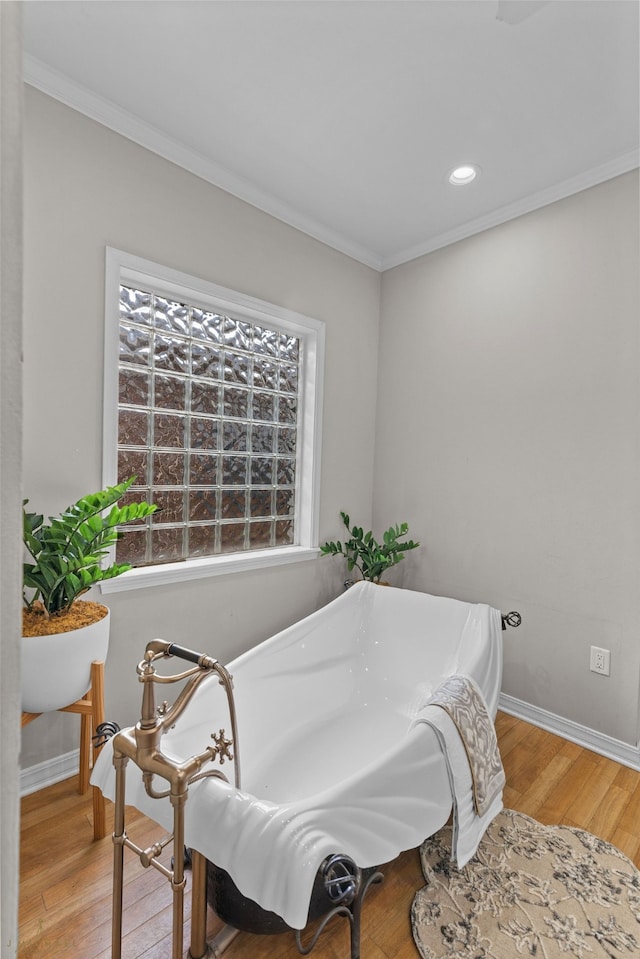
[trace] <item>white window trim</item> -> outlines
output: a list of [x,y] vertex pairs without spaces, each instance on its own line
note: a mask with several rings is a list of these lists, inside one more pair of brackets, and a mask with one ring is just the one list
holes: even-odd
[[101,584],[101,592],[107,593],[299,562],[318,557],[320,464],[322,424],[325,327],[323,322],[107,246],[105,277],[104,401],[103,430],[103,486],[113,486],[117,479],[119,302],[119,284],[139,285],[176,300],[182,287],[188,300],[200,306],[230,312],[235,316],[263,323],[298,337],[301,343],[300,392],[298,419],[299,453],[296,474],[296,500],[294,521],[296,541],[292,546],[225,554],[188,560],[183,562],[135,568]]

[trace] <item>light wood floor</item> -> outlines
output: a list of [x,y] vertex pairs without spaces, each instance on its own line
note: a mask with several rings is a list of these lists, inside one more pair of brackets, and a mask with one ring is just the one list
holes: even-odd
[[[91,796],[79,797],[73,778],[25,798],[22,805],[19,959],[110,959],[111,839],[92,841]],[[510,716],[499,713],[496,724],[507,780],[505,806],[525,813],[547,824],[562,823],[583,828],[615,844],[640,867],[640,774]],[[411,935],[409,912],[414,893],[424,884],[416,850],[412,850],[384,868],[385,882],[369,891],[364,908],[361,959],[418,959]],[[169,959],[171,952],[171,894],[168,883],[153,869],[144,870],[132,855],[126,854],[123,959]],[[243,933],[224,954],[230,959],[295,959],[299,954],[291,934],[257,937]],[[345,920],[335,919],[312,953],[315,959],[348,959],[350,951]],[[127,830],[136,844],[147,846],[159,838],[159,828],[131,810],[127,815]],[[215,934],[217,920],[210,915],[210,935]],[[111,830],[112,810],[109,805],[106,823]],[[189,943],[187,915],[185,926],[185,950]]]

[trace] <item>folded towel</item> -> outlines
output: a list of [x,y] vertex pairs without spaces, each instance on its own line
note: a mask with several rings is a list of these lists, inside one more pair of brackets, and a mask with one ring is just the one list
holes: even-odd
[[463,867],[476,852],[478,845],[488,826],[503,807],[502,798],[505,776],[497,744],[495,729],[480,690],[470,678],[457,675],[448,678],[431,697],[414,723],[426,723],[434,729],[447,764],[453,799],[453,838],[452,851],[459,868]]
[[436,705],[445,710],[455,725],[464,746],[471,771],[474,803],[477,815],[481,816],[486,812],[496,795],[504,787],[505,779],[494,726],[481,693],[471,678],[457,675],[448,678],[430,699],[426,705]]

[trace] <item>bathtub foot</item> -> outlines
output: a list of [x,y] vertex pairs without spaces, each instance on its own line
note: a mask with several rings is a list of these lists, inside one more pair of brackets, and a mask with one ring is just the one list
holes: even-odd
[[325,915],[308,945],[303,947],[300,930],[296,931],[296,944],[300,954],[306,956],[310,954],[328,923],[334,916],[343,915],[348,919],[350,927],[350,959],[360,959],[361,927],[362,907],[364,899],[370,887],[374,884],[382,882],[384,878],[382,872],[370,868],[363,870],[357,869],[357,887],[354,897],[351,902],[346,905],[338,905]]
[[384,876],[381,871],[365,870],[362,875],[367,877],[361,883],[357,894],[351,906],[352,919],[351,926],[351,950],[350,959],[360,959],[361,923],[362,907],[364,899],[371,885],[383,882]]
[[351,927],[352,941],[353,943],[353,917],[350,907],[346,906],[337,906],[324,916],[308,945],[303,946],[302,941],[302,933],[299,929],[295,931],[296,944],[300,954],[306,956],[310,954],[315,946],[320,936],[331,919],[336,916],[341,915],[345,916],[349,921]]

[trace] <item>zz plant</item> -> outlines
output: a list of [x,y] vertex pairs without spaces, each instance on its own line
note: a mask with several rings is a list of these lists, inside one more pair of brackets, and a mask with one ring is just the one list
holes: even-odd
[[364,532],[362,527],[354,526],[350,528],[350,516],[341,510],[340,516],[351,537],[343,543],[339,541],[330,541],[319,547],[323,555],[343,555],[347,561],[348,570],[358,569],[363,579],[378,583],[383,573],[400,562],[407,551],[417,548],[420,544],[409,539],[402,542],[401,538],[408,534],[408,524],[404,523],[393,525],[383,533],[382,543],[377,542],[371,531]]
[[[119,527],[132,521],[143,519],[158,508],[145,502],[131,502],[119,507],[117,503],[135,481],[135,476],[127,481],[83,497],[63,511],[57,518],[49,517],[49,523],[44,523],[44,516],[25,510],[28,500],[23,501],[23,543],[33,562],[25,562],[23,576],[23,599],[28,610],[32,610],[35,604],[47,617],[56,616],[69,610],[77,598],[96,583],[118,576],[132,568],[129,563],[113,563],[104,567],[100,563],[122,535]],[[26,590],[34,590],[28,598]]]

